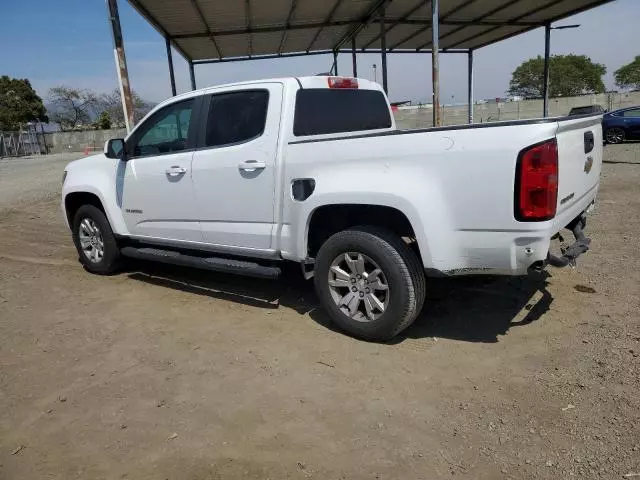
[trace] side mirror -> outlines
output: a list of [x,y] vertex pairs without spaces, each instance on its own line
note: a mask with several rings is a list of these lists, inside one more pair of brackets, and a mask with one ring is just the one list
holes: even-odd
[[109,158],[120,159],[124,160],[125,155],[125,146],[124,139],[111,139],[105,142],[104,151],[105,156]]

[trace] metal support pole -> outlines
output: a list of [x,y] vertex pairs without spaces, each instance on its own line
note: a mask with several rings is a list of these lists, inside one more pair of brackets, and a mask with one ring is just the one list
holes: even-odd
[[166,44],[166,48],[168,64],[170,77],[170,81],[172,96],[176,96],[176,88],[174,70],[172,56],[170,39],[167,37],[165,37]]
[[473,94],[473,50],[469,50],[468,53],[468,123],[471,124],[473,123],[474,95]]
[[380,26],[381,46],[381,50],[382,78],[384,92],[388,94],[387,69],[387,60],[386,37],[385,14],[385,9],[383,6],[380,10]]
[[352,50],[352,59],[353,73],[353,77],[356,78],[357,76],[357,68],[356,47],[356,40],[355,36],[351,38]]
[[549,71],[550,49],[550,42],[551,26],[549,22],[545,26],[545,45],[544,68],[543,91],[543,117],[548,117],[549,91]]
[[192,90],[195,90],[196,88],[196,82],[195,77],[194,66],[193,62],[189,62],[189,67],[190,81]]
[[125,52],[117,4],[117,0],[106,0],[114,45],[114,54],[117,70],[126,128],[129,132],[134,124],[134,115],[133,100],[128,75]]
[[337,76],[338,74],[338,63],[337,61],[338,57],[338,53],[335,49],[333,52],[333,63],[332,68],[333,74]]
[[433,126],[441,126],[440,106],[439,83],[439,0],[431,0],[432,22],[432,73],[433,95],[432,101],[433,107]]

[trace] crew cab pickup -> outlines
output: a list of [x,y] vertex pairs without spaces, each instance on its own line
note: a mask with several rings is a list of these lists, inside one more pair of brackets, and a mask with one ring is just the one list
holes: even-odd
[[[602,159],[601,116],[576,116],[397,131],[387,98],[378,84],[362,79],[318,76],[267,80],[212,87],[186,93],[160,103],[125,138],[107,141],[104,153],[70,163],[63,174],[62,208],[83,266],[97,275],[115,272],[124,256],[233,273],[273,278],[279,276],[284,261],[299,262],[307,279],[313,276],[319,300],[335,323],[354,336],[374,340],[389,339],[407,327],[418,315],[425,299],[426,277],[476,274],[525,275],[532,268],[569,265],[589,247],[584,232],[586,213],[597,197]],[[550,241],[566,226],[575,234],[576,242],[557,256],[550,253]]]

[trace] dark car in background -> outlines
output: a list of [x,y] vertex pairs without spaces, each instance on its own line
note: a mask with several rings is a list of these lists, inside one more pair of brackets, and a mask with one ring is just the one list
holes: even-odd
[[629,107],[613,111],[603,116],[603,132],[604,140],[608,143],[617,144],[632,139],[640,139],[640,105],[633,107]]
[[575,107],[571,109],[568,115],[571,116],[579,115],[594,114],[592,115],[602,114],[606,113],[602,106],[595,104],[596,105],[591,105]]

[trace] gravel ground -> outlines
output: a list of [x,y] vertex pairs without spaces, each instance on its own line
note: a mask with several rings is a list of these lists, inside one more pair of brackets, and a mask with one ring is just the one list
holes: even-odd
[[28,202],[47,199],[59,194],[59,189],[62,179],[62,173],[66,164],[83,156],[83,153],[67,153],[17,158],[13,157],[0,158],[0,211]]
[[278,283],[147,264],[132,264],[127,272],[108,277],[91,276],[81,268],[58,209],[60,176],[65,157],[0,161],[0,479],[230,479],[416,479],[629,478],[640,473],[640,265],[637,239],[640,235],[640,143],[606,147],[599,204],[587,227],[594,244],[575,269],[554,270],[521,278],[484,277],[430,281],[425,311],[400,339],[385,345],[357,341],[332,330],[317,305],[311,286],[292,273]]

